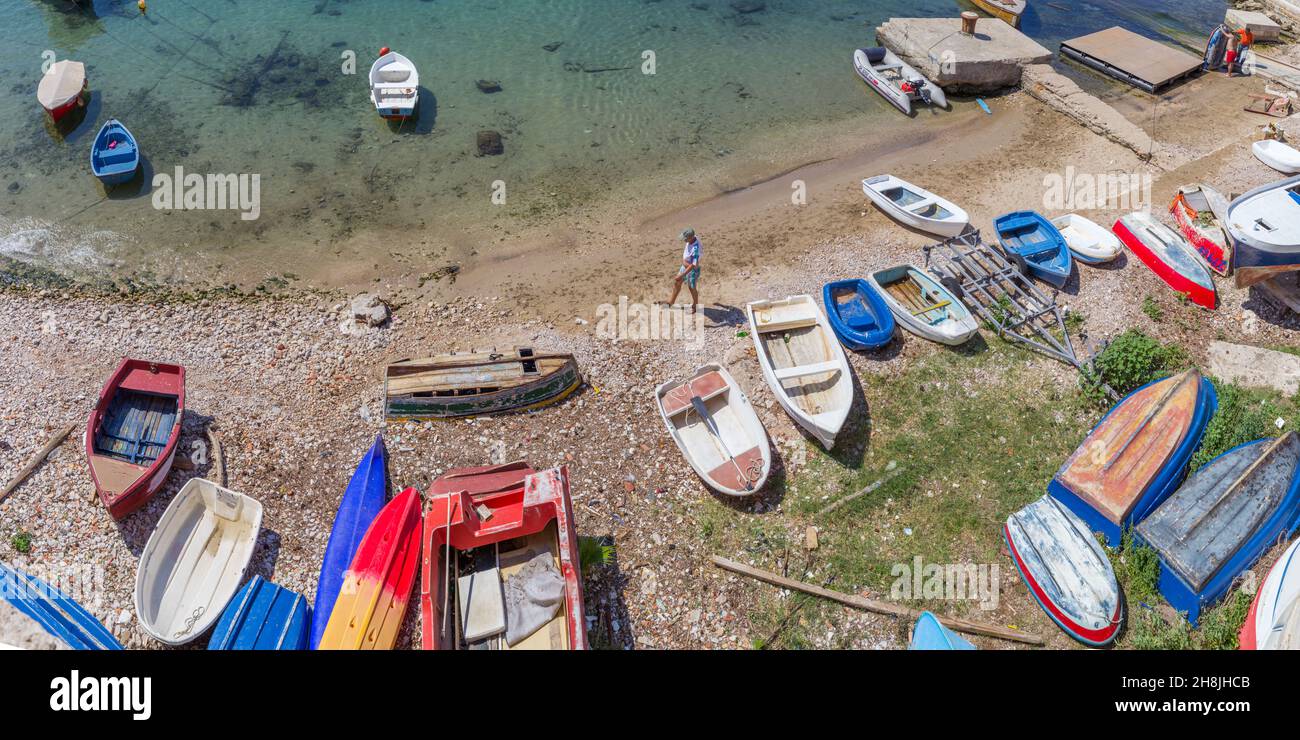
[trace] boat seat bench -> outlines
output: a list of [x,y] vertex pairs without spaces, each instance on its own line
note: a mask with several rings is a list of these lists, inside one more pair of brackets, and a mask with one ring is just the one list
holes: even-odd
[[137,464],[150,464],[161,455],[166,446],[176,419],[176,397],[126,390],[121,390],[114,399],[95,437],[94,449],[98,453]]
[[813,317],[800,317],[781,321],[763,322],[761,320],[757,321],[759,332],[764,334],[781,332],[816,326],[818,321]]
[[719,372],[711,372],[704,375],[691,379],[689,386],[685,383],[669,390],[664,395],[661,402],[666,415],[671,417],[693,408],[692,400],[697,397],[702,401],[707,401],[728,391],[729,387]]
[[787,368],[778,369],[774,369],[774,375],[779,380],[787,380],[827,373],[834,372],[840,369],[839,363],[835,361],[829,361],[810,365],[804,365]]

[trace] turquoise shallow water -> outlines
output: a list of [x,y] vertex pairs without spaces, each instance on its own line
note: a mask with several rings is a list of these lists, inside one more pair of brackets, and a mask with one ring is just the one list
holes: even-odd
[[[965,6],[955,0],[767,0],[762,11],[741,13],[727,0],[242,0],[153,0],[142,17],[132,0],[99,0],[83,11],[64,0],[9,0],[1,5],[0,89],[0,253],[65,266],[134,265],[161,254],[172,255],[167,277],[183,277],[189,255],[220,265],[223,253],[245,266],[258,255],[279,249],[276,268],[355,248],[365,235],[423,244],[430,255],[471,248],[456,241],[458,227],[504,218],[523,224],[544,222],[658,175],[670,177],[692,162],[759,156],[759,142],[809,123],[875,115],[884,127],[910,124],[862,88],[847,62],[853,48],[870,43],[874,27],[891,16],[952,15]],[[1147,2],[1032,0],[1022,29],[1052,49],[1060,39],[1120,23],[1145,33],[1200,36],[1222,16],[1224,3],[1198,0]],[[247,222],[232,211],[159,211],[146,191],[150,175],[179,167],[188,172],[260,174],[261,215]],[[411,57],[421,72],[421,112],[417,121],[397,126],[376,118],[368,100],[365,72],[382,45]],[[33,95],[45,51],[86,62],[92,95],[81,125],[61,132],[47,122]],[[147,161],[141,186],[106,194],[88,171],[88,150],[97,126],[110,116],[121,119],[138,137]],[[475,133],[486,128],[504,134],[504,156],[476,157]],[[508,188],[508,208],[497,208],[489,198],[496,180]],[[503,91],[486,95],[474,86],[477,79],[500,80]],[[643,51],[654,51],[657,74],[642,75]],[[344,54],[356,54],[356,74],[344,73]]]

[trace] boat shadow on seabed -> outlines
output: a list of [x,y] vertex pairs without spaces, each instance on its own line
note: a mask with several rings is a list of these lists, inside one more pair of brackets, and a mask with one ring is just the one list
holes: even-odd
[[384,119],[385,124],[390,132],[394,134],[411,135],[427,135],[432,133],[436,125],[437,111],[437,97],[429,90],[422,85],[419,88],[418,102],[413,116],[406,119]]

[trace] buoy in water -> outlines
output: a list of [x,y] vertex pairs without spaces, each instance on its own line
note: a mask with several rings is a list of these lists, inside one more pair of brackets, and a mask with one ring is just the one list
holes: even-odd
[[140,11],[143,13],[147,12],[147,5],[145,0],[138,0],[137,4]]
[[[389,47],[385,46],[380,49],[379,54],[381,57],[387,54],[391,51]],[[143,2],[143,0],[140,1]]]

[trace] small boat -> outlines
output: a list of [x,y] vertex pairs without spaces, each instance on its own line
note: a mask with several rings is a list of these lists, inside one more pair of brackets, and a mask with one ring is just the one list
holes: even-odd
[[309,645],[309,608],[304,596],[267,581],[256,574],[236,595],[217,623],[208,644],[208,650],[306,650]]
[[873,350],[886,346],[892,340],[896,326],[896,321],[885,300],[867,280],[853,279],[829,283],[823,288],[823,301],[831,326],[842,343],[851,350]]
[[1220,275],[1227,275],[1231,268],[1231,243],[1221,221],[1226,217],[1229,202],[1219,192],[1205,185],[1195,184],[1180,187],[1169,209],[1180,231],[1212,271]]
[[1255,157],[1271,168],[1285,174],[1292,175],[1300,173],[1300,151],[1288,145],[1274,139],[1267,139],[1255,142],[1252,146],[1252,151]]
[[200,478],[193,478],[184,485],[168,506],[142,552],[137,572],[134,604],[142,627],[150,636],[168,645],[181,645],[196,639],[217,621],[237,591],[255,548],[263,517],[263,507],[257,500]]
[[1033,276],[1058,288],[1064,287],[1073,272],[1073,260],[1066,241],[1056,227],[1039,213],[1031,211],[1019,211],[1002,215],[995,220],[994,224],[1001,248],[1008,260],[1027,276]]
[[416,488],[409,488],[396,496],[383,508],[366,533],[348,570],[318,647],[322,650],[391,650],[396,643],[419,565],[421,499]]
[[1270,546],[1290,534],[1300,520],[1300,478],[1296,475],[1300,457],[1300,439],[1293,431],[1279,438],[1258,440],[1225,452],[1188,477],[1185,483],[1136,528],[1139,536],[1156,551],[1161,561],[1159,588],[1172,607],[1186,614],[1190,623],[1196,627],[1202,610],[1219,600],[1227,592],[1235,578],[1255,563]]
[[1250,610],[1239,634],[1239,650],[1300,650],[1300,539],[1288,548],[1274,565],[1258,589]]
[[969,216],[964,210],[947,200],[892,175],[880,175],[862,180],[864,194],[883,211],[888,215],[907,226],[945,238],[955,237],[963,233],[969,225]]
[[391,419],[447,418],[536,409],[560,401],[579,387],[581,378],[575,358],[571,354],[537,351],[529,347],[519,347],[512,350],[443,355],[426,359],[402,360],[387,366],[385,378],[386,415]]
[[1014,28],[1019,28],[1020,19],[1027,7],[1027,0],[969,0],[975,6],[995,17],[1002,20]]
[[419,75],[413,63],[403,55],[385,49],[372,65],[369,74],[371,100],[379,114],[386,119],[404,119],[413,115],[418,103],[419,89]]
[[914,627],[909,650],[976,650],[975,646],[943,625],[933,613],[925,610],[918,619]]
[[97,403],[89,418],[85,435],[85,449],[93,482],[101,500],[115,519],[121,519],[147,502],[163,485],[171,468],[180,436],[185,394],[185,369],[178,365],[126,358],[121,361],[102,389]]
[[312,613],[310,642],[313,650],[318,646],[343,583],[346,570],[352,562],[362,539],[386,502],[388,489],[386,448],[381,435],[377,435],[373,444],[361,460],[350,480],[339,505],[322,562]]
[[714,490],[731,496],[749,496],[762,489],[770,472],[771,454],[768,437],[748,398],[727,370],[718,363],[698,367],[693,376],[682,382],[668,381],[655,390],[656,404],[672,438],[695,472]]
[[1217,71],[1223,69],[1229,38],[1233,33],[1233,29],[1225,23],[1220,23],[1208,39],[1203,57],[1202,68],[1206,71]]
[[844,425],[853,402],[853,379],[844,351],[835,337],[826,316],[811,296],[801,295],[779,300],[763,300],[747,303],[746,310],[763,376],[776,398],[797,423],[815,437],[828,450],[833,448],[836,437]]
[[1124,618],[1123,604],[1118,583],[1108,556],[1083,520],[1052,496],[1045,496],[1008,517],[1003,533],[1008,550],[1023,580],[1039,605],[1058,626],[1076,640],[1097,647],[1108,645],[1116,638]]
[[140,163],[140,153],[135,139],[125,126],[115,119],[110,119],[103,124],[92,145],[90,159],[92,173],[107,187],[123,184],[134,177]]
[[1086,264],[1101,264],[1114,260],[1122,250],[1122,246],[1117,237],[1110,231],[1090,220],[1073,213],[1054,218],[1051,223],[1058,229],[1075,259]]
[[927,105],[948,108],[948,102],[942,88],[930,81],[888,49],[881,47],[856,49],[852,62],[859,76],[889,102],[906,114],[911,114],[915,100]]
[[1112,408],[1059,470],[1047,490],[1116,548],[1121,544],[1121,531],[1139,523],[1175,490],[1186,474],[1187,465],[1205,430],[1218,405],[1214,385],[1193,368],[1178,375],[1152,382],[1134,391]]
[[429,490],[429,509],[424,519],[421,594],[422,648],[428,650],[584,650],[588,648],[579,552],[566,467],[536,472],[524,461],[504,465],[454,469],[437,479]]
[[1280,273],[1300,269],[1300,177],[1294,177],[1254,189],[1230,202],[1225,223],[1235,243],[1232,258],[1237,287],[1244,288],[1275,276]]
[[1144,212],[1133,212],[1118,219],[1112,228],[1123,244],[1131,251],[1173,290],[1184,295],[1195,304],[1211,310],[1217,307],[1217,294],[1210,272],[1195,250],[1182,236]]
[[0,562],[0,595],[21,613],[32,619],[51,635],[74,650],[122,650],[122,646],[107,628],[87,610],[68,595],[42,580]]
[[54,63],[46,70],[38,85],[37,94],[38,101],[56,123],[79,105],[85,105],[83,94],[87,85],[84,63],[68,60],[61,60]]
[[924,271],[910,265],[902,265],[873,273],[868,280],[884,298],[901,326],[923,338],[951,346],[962,345],[978,333],[979,325],[968,309],[946,288]]

